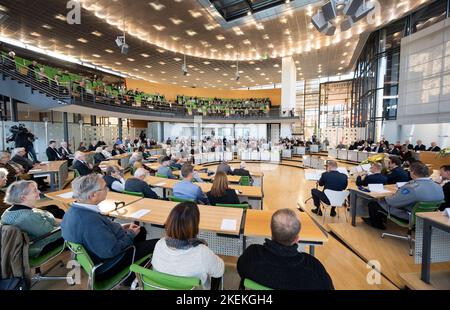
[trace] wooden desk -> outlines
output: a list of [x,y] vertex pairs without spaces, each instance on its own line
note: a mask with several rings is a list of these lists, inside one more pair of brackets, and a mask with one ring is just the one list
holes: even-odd
[[[250,186],[230,185],[231,189],[239,190],[241,192],[238,196],[243,196],[251,198],[261,199],[263,198],[262,191],[261,187]],[[160,178],[152,176],[148,176],[145,181],[151,186],[156,187],[173,190],[174,185],[181,181],[170,179]],[[194,183],[201,188],[204,193],[206,193],[210,191],[212,187],[212,183]]]
[[[212,182],[214,179],[214,175],[208,175],[208,173],[199,173],[199,176],[202,180]],[[229,182],[232,183],[240,183],[241,178],[240,176],[228,175],[227,177]],[[175,171],[172,173],[176,176],[180,178],[181,174],[181,171]]]
[[[421,280],[430,285],[430,275],[432,235],[433,229],[434,228],[438,229],[447,233],[450,233],[450,218],[446,216],[443,212],[429,212],[425,213],[417,213],[416,216],[423,220],[423,230],[422,253]],[[444,249],[440,249],[440,251],[445,251]]]
[[120,161],[120,165],[123,169],[127,169],[129,165],[129,160],[131,156],[130,154],[126,153],[122,154],[121,154],[111,157],[110,160],[118,160]]
[[[110,212],[108,215],[116,218],[143,222],[145,223],[163,226],[171,211],[178,203],[168,201],[149,199],[142,199],[116,211]],[[240,233],[240,229],[242,221],[243,209],[217,207],[211,206],[198,205],[200,212],[200,230],[210,231],[210,232],[233,235],[238,236]],[[236,228],[231,231],[226,231],[221,229],[223,219],[236,220]],[[139,218],[132,217],[132,215],[141,210],[150,210],[150,212]]]
[[[161,166],[161,164],[157,163],[148,163],[143,165],[154,171],[157,171]],[[200,165],[196,165],[195,167],[194,165],[194,170],[197,171],[205,170],[208,169]]]
[[370,200],[379,200],[392,195],[396,193],[397,189],[396,185],[384,185],[385,190],[390,191],[386,193],[378,193],[361,191],[352,179],[349,183],[348,189],[350,192],[350,206],[352,218],[352,226],[356,226],[357,206],[357,198],[359,197],[363,199]]
[[[244,236],[248,237],[271,238],[271,230],[270,226],[272,217],[275,211],[265,210],[267,211],[247,210],[244,232]],[[310,245],[310,254],[314,256],[314,249],[315,245],[322,245],[328,241],[328,237],[314,222],[306,213],[294,211],[296,212],[301,223],[300,242],[298,243]]]
[[63,188],[68,177],[68,161],[54,161],[46,164],[42,164],[37,168],[31,170],[27,172],[35,177],[45,176],[50,175],[50,183],[51,191],[54,191],[56,188],[56,179],[58,179],[58,190],[61,190]]
[[[138,201],[143,198],[139,197],[112,192],[108,192],[106,200],[100,204],[100,210],[107,213],[116,208],[116,202],[122,202],[128,205]],[[61,195],[68,194],[72,193],[72,189],[68,189],[60,191],[44,194],[47,198],[69,205],[75,202],[75,198],[66,198],[59,196]]]
[[441,166],[446,165],[450,165],[450,157],[440,157],[438,156],[439,152],[435,152],[421,151],[418,155],[420,161],[431,166],[433,168],[431,169],[439,170]]

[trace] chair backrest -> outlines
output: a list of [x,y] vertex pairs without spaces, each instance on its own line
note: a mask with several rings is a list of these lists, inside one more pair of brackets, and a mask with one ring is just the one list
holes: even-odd
[[80,244],[75,243],[71,242],[67,242],[67,244],[70,250],[75,254],[75,258],[85,271],[90,275],[95,265],[90,257],[88,253],[82,245]]
[[324,192],[330,202],[330,206],[337,207],[341,207],[344,203],[346,199],[349,195],[350,194],[349,191],[334,191],[327,189]]
[[184,202],[191,202],[195,203],[197,201],[190,199],[186,199],[173,196],[170,196],[168,197],[170,201],[175,202],[181,203]]
[[134,272],[141,281],[144,290],[191,290],[201,285],[200,279],[193,277],[182,277],[170,275],[162,273],[133,264],[130,268],[130,271]]
[[139,192],[124,191],[121,193],[128,195],[139,197],[144,198],[144,194],[140,192]]
[[413,225],[415,225],[416,219],[416,214],[419,213],[430,212],[434,212],[438,210],[441,205],[445,201],[425,202],[421,201],[423,202],[417,202],[414,206],[412,210]]
[[248,204],[216,204],[216,206],[221,207],[238,208],[240,208],[246,210],[250,207],[249,206]]
[[168,176],[167,175],[159,174],[157,172],[156,177],[161,178],[169,179],[168,178]]
[[241,186],[250,186],[250,178],[247,176],[241,176],[240,183]]
[[80,172],[76,169],[73,169],[75,178],[77,178],[81,176]]
[[249,290],[272,290],[272,289],[257,283],[249,279],[245,279],[244,282],[244,287]]

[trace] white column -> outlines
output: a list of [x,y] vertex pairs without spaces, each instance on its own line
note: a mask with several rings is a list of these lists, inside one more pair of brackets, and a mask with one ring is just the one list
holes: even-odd
[[286,111],[285,117],[288,116],[290,110],[295,109],[296,103],[296,68],[294,59],[291,57],[286,57],[282,59],[282,93],[281,112]]

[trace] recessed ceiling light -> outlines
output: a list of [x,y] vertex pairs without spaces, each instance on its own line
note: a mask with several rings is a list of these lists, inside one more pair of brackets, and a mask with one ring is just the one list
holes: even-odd
[[43,27],[43,28],[51,30],[49,29],[53,29],[53,27],[49,25],[45,24],[41,26]]
[[228,44],[224,46],[228,49],[230,49],[234,48],[234,46],[230,44]]
[[76,48],[72,45],[68,44],[64,46],[68,48],[70,49],[72,49]]
[[225,39],[226,38],[222,35],[218,35],[217,34],[216,39],[220,41]]
[[178,62],[182,60],[181,58],[174,58],[174,60]]
[[153,67],[149,65],[145,65],[145,67],[149,69]]
[[186,30],[186,33],[190,36],[194,36],[198,33],[192,30]]
[[144,53],[140,55],[143,57],[146,58],[151,57],[147,54]]
[[220,69],[218,68],[214,68],[215,71],[220,71]]
[[206,65],[209,65],[211,63],[208,61],[202,62]]
[[62,20],[60,21],[65,21],[66,23],[67,19],[66,16],[62,15],[63,14],[59,14],[55,16],[55,19]]
[[165,62],[161,61],[160,60],[159,64],[163,65],[167,64]]
[[97,31],[91,32],[92,35],[99,37],[101,37],[103,34]]
[[181,38],[175,36],[171,36],[171,39],[175,41],[177,41]]
[[120,62],[115,62],[116,65],[122,65],[122,63]]
[[132,58],[127,58],[128,61],[133,62],[136,60]]
[[76,40],[79,42],[84,43],[86,43],[84,44],[88,43],[88,40],[87,40],[83,38],[80,38]]
[[203,15],[199,12],[194,10],[189,10],[189,14],[190,13],[192,17],[197,18]]
[[102,57],[101,56],[97,54],[93,54],[92,56],[98,58]]
[[42,36],[40,34],[36,32],[33,32],[29,34],[36,37],[38,37]]
[[166,27],[162,25],[153,25],[153,26],[156,30],[161,31],[165,29]]
[[162,4],[154,2],[150,2],[149,5],[153,7],[154,9],[158,11],[162,10],[165,6]]
[[184,22],[180,19],[179,19],[172,17],[173,18],[169,18],[173,24],[178,25]]
[[110,54],[114,53],[115,52],[109,49],[107,49],[104,51]]

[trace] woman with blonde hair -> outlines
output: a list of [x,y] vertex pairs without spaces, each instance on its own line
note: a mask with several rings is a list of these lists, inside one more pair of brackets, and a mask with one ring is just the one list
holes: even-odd
[[210,192],[207,193],[208,199],[211,205],[215,206],[217,204],[241,204],[235,190],[229,188],[229,185],[227,175],[223,172],[219,172],[215,174],[213,185]]

